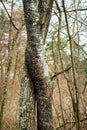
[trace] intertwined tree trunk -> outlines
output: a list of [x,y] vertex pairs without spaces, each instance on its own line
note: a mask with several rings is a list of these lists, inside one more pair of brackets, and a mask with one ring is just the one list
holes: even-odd
[[[25,20],[27,32],[27,38],[28,40],[26,49],[25,54],[25,65],[27,70],[26,70],[28,74],[27,76],[28,76],[27,78],[31,79],[31,80],[32,83],[31,88],[32,93],[34,88],[34,95],[32,95],[33,99],[32,101],[34,100],[34,96],[35,96],[36,102],[37,100],[37,122],[38,130],[51,130],[53,129],[52,124],[52,114],[51,97],[52,97],[51,88],[50,78],[49,76],[47,63],[44,61],[46,60],[44,55],[44,51],[43,38],[42,38],[40,25],[38,26],[37,27],[36,20],[37,17],[36,17],[34,9],[36,9],[37,8],[35,2],[32,0],[23,0],[24,10]],[[21,85],[21,90],[22,92],[20,100],[20,122],[20,130],[32,130],[34,129],[32,126],[28,125],[25,123],[24,122],[28,121],[27,119],[26,121],[23,111],[28,115],[28,111],[26,110],[30,109],[28,104],[25,104],[30,102],[28,101],[27,103],[27,101],[23,99],[23,92],[25,91],[24,87],[25,83],[24,85]],[[34,110],[34,106],[33,105],[32,110]],[[28,108],[23,109],[25,107],[27,107]],[[29,97],[25,98],[28,99],[29,99]],[[25,103],[23,104],[23,100]],[[34,114],[34,112],[30,114]],[[34,116],[33,117],[31,117],[32,120]],[[27,96],[29,95],[24,94]],[[23,118],[24,115],[24,119]],[[24,123],[24,125],[22,124]],[[27,88],[28,90],[28,87]],[[28,117],[29,119],[29,116]]]

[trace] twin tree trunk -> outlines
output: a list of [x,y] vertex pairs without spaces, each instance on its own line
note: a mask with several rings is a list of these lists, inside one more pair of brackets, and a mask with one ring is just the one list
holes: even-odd
[[41,34],[40,27],[36,25],[36,16],[34,11],[35,7],[36,6],[34,1],[32,0],[23,0],[24,11],[26,27],[27,31],[27,45],[25,53],[25,66],[23,72],[21,85],[20,102],[20,113],[19,124],[20,130],[35,130],[34,126],[34,114],[35,108],[34,110],[35,104],[35,99],[37,103],[37,129],[40,130],[51,130],[53,129],[52,124],[52,108],[51,101],[52,93],[51,89],[50,76],[49,76],[47,63],[45,61],[44,50],[43,39]]

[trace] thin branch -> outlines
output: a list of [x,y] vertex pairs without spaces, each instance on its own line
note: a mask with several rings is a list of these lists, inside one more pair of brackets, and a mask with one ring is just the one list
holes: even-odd
[[66,11],[65,4],[64,0],[62,0],[62,4],[64,12],[66,24],[67,30],[68,35],[70,43],[70,48],[71,56],[72,70],[73,78],[74,82],[75,92],[76,106],[74,107],[76,107],[76,111],[74,111],[76,124],[76,129],[79,130],[80,129],[80,125],[79,122],[80,124],[79,120],[80,122],[79,117],[79,103],[78,94],[78,90],[76,78],[75,65],[74,61],[73,48],[73,42],[74,42],[71,36],[70,31],[68,20]]
[[[78,49],[78,46],[80,50],[86,55],[87,55],[87,52],[81,47],[82,46],[78,44],[75,40],[76,39],[72,39],[74,40],[74,43]],[[55,24],[52,24],[50,25],[56,29],[57,32],[57,30],[56,26],[53,25]],[[66,36],[67,36],[65,32],[61,31],[61,33],[62,33]],[[59,15],[58,17],[56,12],[54,12],[57,17],[59,18]]]
[[[69,12],[74,12],[78,11],[78,9],[73,9],[75,10],[69,10],[71,11],[66,10],[67,15],[73,19],[75,19],[72,15],[69,14]],[[77,19],[76,20],[80,23],[86,26],[87,26],[87,24],[85,23],[83,23],[85,22]],[[62,10],[60,10],[60,12],[65,12]],[[86,10],[87,12],[87,9],[82,9],[82,10]],[[57,9],[58,10],[59,10],[58,6]],[[79,9],[80,12],[81,9]],[[57,14],[55,11],[54,12]],[[55,0],[55,1],[56,1],[57,0]]]
[[8,12],[6,7],[5,6],[5,5],[2,0],[0,0],[0,1],[2,4],[10,20],[10,21],[15,29],[18,30],[19,30],[15,25],[9,13]]
[[[56,128],[56,130],[58,130],[64,126],[65,125],[73,123],[75,126],[76,122],[75,121],[69,122],[67,121],[66,123],[61,125],[61,126]],[[85,118],[80,119],[80,122],[82,122],[86,120],[87,120],[87,117],[83,117]]]
[[[83,22],[80,20],[76,19],[78,22],[86,26],[87,26],[87,24]],[[73,19],[75,19],[72,15],[68,14],[67,15]]]
[[83,54],[86,54],[87,56],[87,52],[80,46],[82,45],[79,45],[74,39],[74,42],[76,46],[77,47],[85,53]]
[[82,11],[87,11],[87,8],[83,8],[85,9],[78,9],[66,10],[66,12],[71,12]]
[[63,73],[68,71],[73,67],[72,66],[68,67],[68,68],[64,70],[54,74],[51,78],[52,79],[56,77],[57,76],[58,76]]

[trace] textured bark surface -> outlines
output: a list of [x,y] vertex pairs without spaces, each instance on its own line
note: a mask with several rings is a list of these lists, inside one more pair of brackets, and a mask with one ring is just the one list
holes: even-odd
[[36,16],[34,10],[34,8],[36,8],[35,4],[36,3],[30,0],[23,0],[24,9],[25,19],[26,26],[27,32],[28,42],[25,54],[25,63],[27,67],[28,72],[30,76],[32,83],[34,87],[34,91],[35,97],[37,101],[37,114],[38,126],[38,130],[52,130],[52,114],[51,97],[51,90],[50,79],[48,71],[48,67],[45,61],[44,50],[44,48],[40,31],[40,27],[38,26],[36,26]]
[[37,0],[39,1],[38,6],[39,16],[40,16],[39,20],[41,24],[40,27],[42,34],[43,38],[43,42],[45,45],[45,42],[48,30],[51,17],[52,8],[53,6],[53,1],[55,0]]
[[31,82],[29,78],[29,75],[27,75],[27,70],[25,66],[22,71],[21,87],[20,92],[20,105],[19,114],[20,112],[19,119],[19,130],[36,130],[34,129],[35,123],[35,119],[34,115],[35,117],[34,104],[34,99],[33,88]]

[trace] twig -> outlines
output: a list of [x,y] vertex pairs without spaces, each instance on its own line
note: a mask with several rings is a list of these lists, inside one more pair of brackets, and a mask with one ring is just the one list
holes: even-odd
[[[66,123],[61,125],[61,126],[56,128],[56,130],[58,130],[64,126],[65,125],[73,123],[75,126],[76,122],[74,121],[71,122],[67,121]],[[86,120],[87,120],[87,117],[83,117],[85,118],[80,119],[80,122],[82,122]]]
[[52,79],[61,74],[68,71],[73,67],[71,66],[66,69],[60,72],[54,74],[51,78]]
[[87,11],[87,8],[83,8],[85,9],[78,9],[66,10],[66,12],[71,12],[82,11]]
[[15,25],[9,13],[8,12],[6,7],[5,6],[5,5],[2,0],[0,0],[0,1],[2,4],[10,20],[10,21],[15,29],[18,30],[19,30]]

